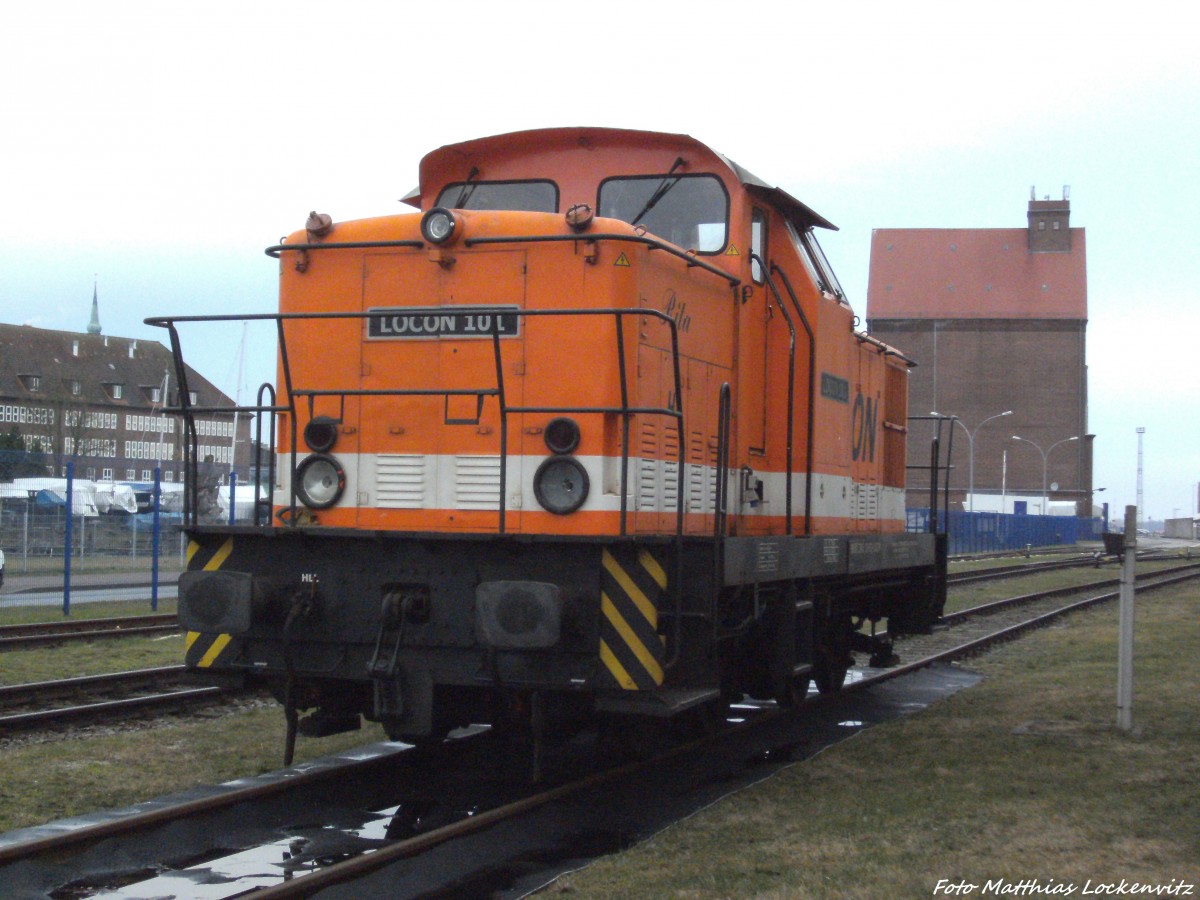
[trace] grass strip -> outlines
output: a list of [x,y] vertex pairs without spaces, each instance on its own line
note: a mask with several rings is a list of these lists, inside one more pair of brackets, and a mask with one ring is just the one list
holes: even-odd
[[[1134,733],[1115,729],[1117,605],[1107,604],[989,653],[971,664],[986,676],[981,684],[909,717],[866,732],[745,792],[740,793],[620,855],[606,858],[547,889],[580,898],[641,897],[686,898],[925,898],[948,895],[944,886],[966,882],[976,889],[958,896],[982,896],[990,880],[994,896],[1044,896],[1055,885],[1075,887],[1057,896],[1083,896],[1087,886],[1138,882],[1164,886],[1188,880],[1200,894],[1200,731],[1195,727],[1200,671],[1186,663],[1200,644],[1200,588],[1192,584],[1148,594],[1138,602]],[[1047,892],[1021,894],[1013,887],[1033,881]]]
[[29,595],[5,595],[0,603],[0,625],[21,625],[64,622],[94,619],[162,614],[175,614],[177,610],[177,601],[175,597],[160,599],[156,609],[152,609],[148,600],[109,601],[72,604],[70,616],[64,616],[61,605],[31,605],[20,601],[29,601]]
[[[281,707],[274,705],[192,721],[173,719],[150,729],[122,730],[80,738],[67,736],[56,740],[0,745],[0,833],[99,810],[122,807],[205,784],[216,784],[280,769],[282,762],[285,728]],[[362,730],[319,739],[299,739],[295,762],[299,763],[387,738],[380,728],[368,723]]]
[[182,664],[184,656],[184,640],[182,632],[174,631],[155,635],[68,641],[56,646],[7,651],[0,655],[0,684],[11,685],[55,680],[84,675],[96,675],[129,670]]

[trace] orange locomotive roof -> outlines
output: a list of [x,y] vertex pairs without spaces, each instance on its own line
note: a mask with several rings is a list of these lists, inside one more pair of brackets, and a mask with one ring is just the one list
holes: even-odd
[[667,172],[675,157],[683,155],[687,164],[683,171],[726,171],[752,194],[775,206],[802,230],[815,226],[836,230],[836,226],[781,189],[769,185],[729,159],[688,135],[609,128],[568,127],[530,130],[485,137],[442,147],[426,155],[420,163],[420,185],[401,200],[417,208],[427,208],[445,184],[466,180],[473,168],[479,180],[549,178],[559,185],[564,209],[575,203],[594,202],[599,182],[609,176]]
[[1087,319],[1086,261],[1084,228],[1072,228],[1072,251],[1029,253],[1026,229],[878,229],[873,231],[867,306],[867,319]]

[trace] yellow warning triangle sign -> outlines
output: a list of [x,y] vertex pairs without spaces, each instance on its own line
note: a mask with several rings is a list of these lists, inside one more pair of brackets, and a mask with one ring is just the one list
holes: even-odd
[[730,244],[725,254],[729,256],[741,256],[736,246],[732,244]]
[[623,267],[631,267],[631,263],[623,251],[614,262],[614,266]]

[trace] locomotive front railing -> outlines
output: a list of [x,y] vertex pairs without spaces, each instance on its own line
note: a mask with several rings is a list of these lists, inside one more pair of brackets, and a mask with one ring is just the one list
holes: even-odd
[[[465,238],[462,243],[466,247],[488,244],[575,242],[595,243],[601,241],[610,241],[642,244],[653,250],[663,252],[681,259],[690,267],[699,268],[725,280],[734,288],[742,283],[739,278],[699,258],[695,251],[684,250],[646,234],[612,233],[589,233],[495,236]],[[278,260],[284,252],[294,252],[300,255],[300,266],[306,265],[306,256],[308,252],[345,249],[413,248],[422,249],[428,246],[422,240],[409,239],[404,240],[344,242],[334,241],[276,245],[266,248],[266,254]]]
[[[476,396],[481,406],[485,397],[497,397],[500,417],[500,474],[497,531],[503,534],[507,529],[507,477],[509,416],[533,413],[566,414],[613,414],[622,416],[620,507],[620,535],[628,535],[630,425],[634,415],[660,415],[672,419],[678,432],[675,516],[675,544],[682,542],[685,496],[684,428],[682,402],[682,381],[677,326],[673,318],[658,310],[615,308],[532,310],[474,306],[473,311],[492,318],[488,332],[492,340],[495,384],[475,389],[448,389],[439,387],[366,389],[306,387],[295,384],[288,349],[285,323],[294,321],[369,319],[378,312],[336,312],[160,317],[145,320],[147,324],[168,329],[179,387],[179,405],[164,410],[184,417],[185,523],[198,525],[199,458],[196,416],[203,413],[255,413],[261,417],[289,413],[291,433],[289,512],[284,525],[298,525],[296,480],[298,435],[296,403],[307,398],[310,416],[318,397],[337,397],[344,404],[346,397],[360,396]],[[587,405],[509,405],[505,386],[499,314],[522,317],[607,316],[614,317],[620,400],[617,406]],[[185,324],[264,321],[276,323],[283,397],[271,393],[267,403],[261,390],[254,406],[203,406],[192,403],[178,328]],[[674,389],[666,406],[631,406],[624,321],[629,316],[660,320],[669,328]],[[271,452],[271,481],[274,485],[274,456]],[[272,420],[271,435],[273,452],[275,428]]]

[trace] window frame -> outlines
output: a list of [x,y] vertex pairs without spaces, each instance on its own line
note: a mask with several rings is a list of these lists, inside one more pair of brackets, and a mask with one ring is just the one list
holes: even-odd
[[[714,256],[724,254],[729,246],[731,238],[731,214],[732,200],[724,181],[717,174],[710,172],[673,174],[665,177],[662,173],[614,175],[604,178],[597,187],[596,200],[596,215],[600,217],[615,218],[621,221],[626,221],[618,216],[607,216],[603,210],[602,198],[604,190],[610,183],[618,181],[637,181],[641,180],[663,182],[669,179],[677,181],[704,179],[713,181],[717,184],[724,199],[724,239],[720,246],[712,250],[701,250],[697,248],[682,248],[704,256]],[[642,222],[633,227],[646,227]],[[646,228],[649,233],[653,232]]]
[[847,298],[812,229],[807,229],[802,232],[798,230],[793,222],[787,219],[786,224],[789,235],[809,275],[817,289],[830,295],[842,303],[848,304]]
[[500,180],[463,181],[450,182],[442,187],[432,208],[439,207],[450,209],[463,209],[468,211],[479,208],[468,205],[464,207],[453,206],[448,202],[443,202],[444,195],[455,189],[461,190],[470,186],[473,190],[485,186],[534,185],[549,185],[553,190],[553,210],[537,210],[498,208],[486,209],[482,211],[503,211],[536,212],[556,214],[560,211],[561,191],[557,183],[550,179],[502,179]]
[[[757,205],[751,205],[751,235],[750,239],[751,257],[751,279],[756,284],[761,285],[766,282],[767,250],[769,234],[769,211]],[[761,223],[758,239],[756,241],[756,223]],[[754,259],[755,254],[762,260],[761,264]]]

